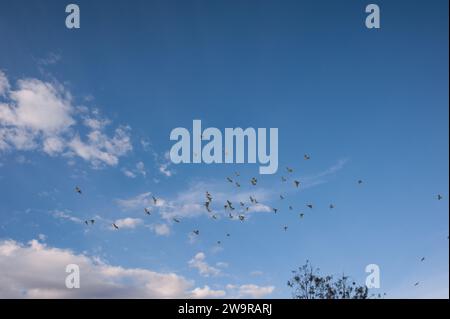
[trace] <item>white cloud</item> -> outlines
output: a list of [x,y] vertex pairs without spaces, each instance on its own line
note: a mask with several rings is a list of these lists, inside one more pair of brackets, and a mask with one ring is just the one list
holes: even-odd
[[204,253],[202,252],[198,252],[188,263],[189,267],[194,268],[198,270],[200,275],[205,276],[203,277],[215,276],[219,275],[221,273],[220,269],[211,266],[205,261],[206,257]]
[[4,72],[0,70],[0,96],[3,96],[9,91],[10,87],[9,82]]
[[198,287],[192,290],[191,295],[194,298],[202,299],[213,298],[217,298],[224,297],[227,293],[223,290],[211,290],[209,286],[205,285],[202,289]]
[[273,286],[261,286],[253,284],[245,284],[240,286],[232,285],[227,285],[226,288],[233,294],[238,298],[252,298],[259,299],[271,294],[274,291],[275,287]]
[[[140,268],[125,268],[108,264],[82,254],[76,254],[69,250],[48,247],[34,239],[25,245],[11,240],[2,240],[0,244],[0,294],[0,298],[181,298],[196,297],[207,293],[208,289],[202,288],[190,290],[194,283],[174,273],[160,273]],[[80,289],[66,289],[65,284],[66,274],[65,269],[68,264],[75,264],[80,267],[81,285]]]
[[64,90],[62,86],[52,84],[33,79],[25,79],[17,81],[18,89],[9,91],[9,95],[12,103],[8,105],[2,105],[0,108],[0,121],[4,124],[26,129],[36,132],[40,132],[46,135],[63,131],[75,123],[72,117],[73,109],[71,105],[71,97],[69,93]]
[[[0,104],[0,151],[15,150],[40,150],[52,156],[61,155],[72,157],[77,156],[89,162],[96,168],[105,165],[116,166],[120,157],[132,150],[130,135],[130,128],[122,126],[115,129],[114,134],[110,137],[104,131],[105,126],[109,124],[110,120],[99,118],[97,110],[93,110],[90,115],[87,107],[75,107],[70,93],[61,84],[41,81],[37,79],[19,79],[15,89],[11,88],[5,74],[0,71],[0,96],[5,96],[5,102]],[[78,132],[79,125],[84,125],[88,129],[87,138],[82,138]],[[76,118],[81,114],[82,119]]]
[[116,220],[114,223],[120,228],[133,229],[142,224],[143,222],[143,220],[138,218],[132,218],[126,217],[128,218],[120,219]]
[[155,225],[150,225],[150,229],[156,234],[160,236],[167,236],[169,235],[171,231],[169,226],[166,224],[153,224]]
[[[116,202],[122,209],[127,210],[133,210],[137,209],[141,210],[145,207],[154,205],[152,194],[151,192],[146,192],[130,198],[124,199],[117,199]],[[156,205],[157,207],[161,207],[165,205],[165,200],[161,198],[158,198],[157,201]]]
[[136,178],[138,174],[144,176],[142,177],[146,177],[147,173],[145,168],[145,164],[141,161],[136,163],[135,168],[131,169],[124,168],[122,171],[124,174],[126,176],[130,178]]
[[159,165],[159,171],[164,175],[167,177],[171,177],[173,175],[173,171],[169,169],[170,162],[166,162]]
[[124,174],[126,176],[130,178],[136,178],[136,174],[132,171],[127,169],[122,169],[122,171]]
[[82,223],[83,221],[79,218],[75,216],[71,215],[71,213],[67,211],[55,210],[56,211],[52,211],[51,214],[52,216],[58,219],[67,220],[76,223]]
[[97,130],[89,132],[87,141],[83,142],[77,134],[68,144],[71,151],[85,160],[91,162],[94,167],[100,167],[103,163],[114,167],[118,162],[118,158],[124,155],[133,148],[130,141],[129,129],[125,127],[120,127],[115,130],[113,137],[109,137],[100,131]]

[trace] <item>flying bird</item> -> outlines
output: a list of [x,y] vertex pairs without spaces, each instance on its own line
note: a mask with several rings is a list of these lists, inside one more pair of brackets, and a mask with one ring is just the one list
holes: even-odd
[[297,188],[299,187],[300,183],[299,181],[295,180],[294,183]]
[[335,208],[336,207],[332,204],[330,204],[329,207],[331,209]]
[[284,196],[282,195],[280,195],[280,199],[283,200],[284,198]]
[[144,208],[144,212],[148,215],[151,215],[151,213],[149,209],[148,208]]
[[288,172],[288,173],[292,173],[293,171],[293,169],[288,167],[286,167],[286,168]]
[[199,230],[195,230],[192,232],[196,235],[199,235]]
[[240,206],[244,207],[245,205],[241,200],[240,205]]
[[240,221],[244,221],[245,220],[245,216],[241,215],[239,215],[239,217]]
[[304,213],[300,213],[299,215],[301,219],[302,218],[304,217]]
[[358,184],[362,184],[364,182],[362,180],[358,180]]
[[307,204],[306,206],[311,209],[313,208],[313,205],[311,204]]
[[257,180],[254,176],[251,180],[251,183],[254,187],[257,183]]
[[272,210],[275,212],[273,213],[277,213],[278,209],[276,208],[272,208]]
[[75,188],[75,192],[76,192],[80,194],[82,194],[82,193],[81,189],[77,186]]
[[112,225],[115,229],[119,229],[119,228],[114,222]]
[[214,213],[212,216],[213,219],[217,220],[217,217]]
[[310,158],[311,157],[307,154],[304,155],[304,160],[309,160]]
[[227,201],[227,206],[232,210],[236,209],[232,206],[232,204],[228,199]]
[[417,281],[414,285],[415,286],[417,286],[421,283],[418,282]]
[[233,180],[230,178],[228,177],[226,178],[228,182],[233,183]]
[[285,226],[283,227],[285,232],[286,230],[287,232],[288,227],[289,226]]
[[293,207],[291,206],[289,206],[289,210],[293,210]]
[[443,198],[444,197],[440,194],[438,194],[437,197],[438,200],[442,200]]
[[238,187],[242,186],[237,182],[235,182],[235,185]]
[[152,196],[152,198],[154,205],[156,205],[158,200],[156,197]]
[[210,203],[209,201],[208,201],[204,203],[204,205],[208,212],[211,212],[210,205],[209,207]]
[[424,257],[422,257],[421,260],[421,262],[424,262],[426,258]]
[[176,218],[173,218],[173,221],[177,223],[180,223],[180,220]]

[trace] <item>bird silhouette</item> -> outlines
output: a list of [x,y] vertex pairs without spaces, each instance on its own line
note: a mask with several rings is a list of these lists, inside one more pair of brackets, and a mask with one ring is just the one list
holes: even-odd
[[293,210],[293,207],[291,206],[289,206],[289,210]]
[[283,195],[279,195],[281,200],[285,199],[284,198],[284,196]]
[[254,176],[251,180],[251,183],[254,187],[257,183],[257,180]]
[[311,209],[313,208],[313,205],[311,204],[307,204],[306,206]]
[[442,200],[443,198],[444,197],[440,194],[438,194],[437,197],[438,200]]
[[294,183],[297,188],[299,187],[300,183],[298,180],[295,180]]
[[303,213],[301,213],[299,214],[300,218],[303,218],[305,214]]
[[278,209],[276,208],[272,208],[272,210],[275,212],[273,213],[277,213]]
[[82,194],[82,191],[81,191],[80,187],[76,186],[75,188],[75,192],[76,192],[80,194]]
[[287,232],[288,227],[289,226],[285,226],[283,227],[285,232],[286,230]]
[[232,210],[236,209],[232,206],[232,204],[228,199],[227,201],[227,206]]
[[239,215],[239,219],[240,221],[244,221],[245,220],[245,216],[243,215]]
[[233,183],[233,180],[229,177],[226,178],[228,182]]
[[358,180],[358,184],[362,184],[364,182],[362,180]]
[[421,262],[424,262],[426,258],[424,257],[422,257],[421,260]]
[[199,235],[199,230],[195,230],[192,232],[196,235]]
[[151,215],[151,213],[149,209],[148,208],[144,208],[144,212],[148,215]]
[[114,222],[112,225],[115,229],[119,229],[119,228]]
[[155,196],[152,196],[153,204],[156,205],[158,200]]
[[331,209],[335,208],[336,207],[332,204],[330,204],[329,207]]
[[304,155],[304,160],[309,160],[310,158],[311,157],[307,154]]
[[180,223],[180,220],[176,218],[173,218],[173,221],[177,223]]
[[235,182],[235,184],[237,187],[241,187],[241,185],[237,182]]
[[286,168],[288,172],[288,173],[292,173],[293,171],[293,169],[288,167],[286,167]]

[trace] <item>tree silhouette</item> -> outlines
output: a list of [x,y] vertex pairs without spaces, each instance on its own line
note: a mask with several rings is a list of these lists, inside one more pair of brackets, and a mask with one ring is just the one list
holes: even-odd
[[350,280],[348,276],[343,275],[335,279],[332,275],[324,276],[320,275],[320,269],[312,266],[308,260],[306,264],[293,271],[292,270],[293,276],[286,284],[293,289],[293,298],[298,299],[368,299],[368,289],[365,285],[360,286],[355,282]]

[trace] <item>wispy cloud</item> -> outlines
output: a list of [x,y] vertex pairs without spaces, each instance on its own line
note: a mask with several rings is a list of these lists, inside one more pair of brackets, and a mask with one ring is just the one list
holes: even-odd
[[205,276],[203,277],[215,276],[219,275],[221,273],[220,269],[214,267],[209,265],[206,261],[206,255],[202,252],[198,252],[188,263],[189,267],[197,269],[200,275]]
[[[109,136],[105,131],[105,126],[111,122],[99,116],[96,109],[90,110],[86,107],[74,107],[72,94],[61,84],[57,82],[47,82],[36,79],[25,78],[17,81],[16,87],[12,89],[5,74],[0,71],[0,96],[4,97],[5,102],[0,104],[0,151],[20,150],[25,151],[39,150],[51,156],[79,157],[93,165],[96,169],[105,165],[116,166],[120,157],[125,155],[132,150],[130,135],[130,128],[126,126],[120,126],[113,131],[113,135]],[[87,129],[87,136],[81,136],[80,131]]]

